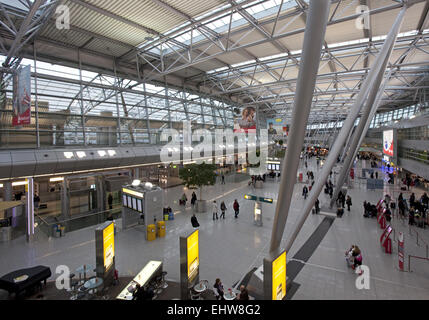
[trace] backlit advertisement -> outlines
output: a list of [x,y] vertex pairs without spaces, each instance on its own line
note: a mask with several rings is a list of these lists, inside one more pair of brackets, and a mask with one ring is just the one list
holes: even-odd
[[383,131],[383,153],[392,157],[394,156],[394,134],[393,130]]
[[17,74],[14,78],[14,86],[13,111],[12,126],[19,126],[29,124],[31,123],[31,70],[30,65],[23,67],[19,68]]
[[187,239],[187,256],[188,280],[191,282],[198,273],[199,263],[199,230],[197,230],[191,234]]
[[237,108],[237,112],[234,117],[234,132],[240,132],[249,133],[247,132],[255,133],[256,131],[256,118],[257,120],[256,109],[253,107],[246,107],[241,110],[241,113]]
[[288,133],[288,129],[282,118],[269,118],[271,119],[267,119],[267,123],[268,133],[270,135],[282,135],[286,136]]
[[108,270],[113,263],[114,253],[114,223],[111,223],[110,225],[106,227],[103,231],[103,252],[104,264],[105,270]]
[[279,257],[272,262],[272,300],[281,300],[285,297],[286,293],[286,251],[284,251]]

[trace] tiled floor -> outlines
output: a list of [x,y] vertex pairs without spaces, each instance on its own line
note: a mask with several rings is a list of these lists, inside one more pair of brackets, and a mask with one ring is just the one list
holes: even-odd
[[[429,299],[429,262],[413,262],[413,272],[399,272],[398,267],[397,244],[393,245],[394,252],[390,255],[384,253],[378,241],[381,232],[375,220],[362,218],[362,204],[365,199],[372,203],[377,202],[383,195],[383,191],[368,191],[360,184],[356,183],[349,193],[353,199],[352,211],[345,213],[342,219],[336,219],[316,251],[294,281],[301,285],[292,299]],[[205,200],[224,200],[228,208],[225,220],[212,221],[211,211],[197,215],[200,225],[200,278],[214,282],[215,278],[220,277],[226,287],[230,287],[239,280],[253,267],[257,267],[262,264],[262,259],[268,252],[275,207],[275,204],[263,204],[263,227],[253,225],[253,202],[242,199],[245,192],[276,199],[278,190],[278,181],[266,182],[263,189],[252,189],[246,182],[238,183],[229,182],[227,177],[227,185],[218,184],[204,189],[203,196]],[[183,192],[183,187],[175,187],[165,191],[164,200],[166,204],[170,204],[175,213],[175,220],[167,222],[167,236],[152,242],[145,241],[143,226],[117,232],[115,241],[116,255],[116,266],[121,275],[135,275],[150,259],[163,260],[168,279],[179,281],[179,236],[189,234],[193,229],[190,222],[192,211],[189,205],[185,208],[179,206],[177,201]],[[39,234],[35,242],[28,244],[23,237],[6,244],[0,244],[0,275],[16,269],[39,264],[50,266],[55,277],[55,268],[59,265],[66,265],[73,269],[84,263],[95,264],[94,227],[65,234],[63,238],[48,240],[43,234]],[[355,284],[356,275],[345,265],[344,252],[352,244],[358,244],[362,250],[365,264],[370,268],[370,290],[357,290]],[[304,200],[301,196],[302,184],[297,184],[294,191],[292,208],[288,220],[282,243],[284,245],[300,215]],[[289,260],[295,254],[324,218],[320,215],[310,215],[288,255]],[[397,232],[402,230],[405,234],[406,254],[425,255],[424,245],[417,246],[415,235],[409,236],[408,224],[394,220],[393,226]],[[240,203],[240,214],[238,219],[234,219],[232,205],[236,197]],[[315,160],[310,160],[309,164],[317,179],[318,170],[315,166]],[[418,229],[421,238],[428,239],[429,230]],[[323,193],[319,198],[322,205],[329,200]],[[399,193],[390,189],[385,189],[396,198]],[[192,192],[187,189],[188,199]]]

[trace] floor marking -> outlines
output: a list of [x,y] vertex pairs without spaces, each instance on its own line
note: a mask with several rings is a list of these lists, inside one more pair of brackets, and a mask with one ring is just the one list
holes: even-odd
[[[56,250],[58,251],[51,252],[39,257],[36,257],[35,260],[39,260],[59,253],[61,253],[65,250]],[[91,243],[95,242],[95,240],[89,240],[75,245],[68,248],[68,249],[72,249],[80,247]]]

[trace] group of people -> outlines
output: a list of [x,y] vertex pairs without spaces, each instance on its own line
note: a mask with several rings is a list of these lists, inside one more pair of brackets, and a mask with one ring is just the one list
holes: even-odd
[[409,200],[409,207],[406,199],[404,198],[402,193],[399,194],[398,199],[398,207],[399,215],[404,219],[408,210],[408,222],[410,226],[415,224],[420,227],[424,227],[427,222],[426,220],[427,216],[427,212],[429,208],[429,198],[426,192],[420,197],[418,201],[414,193],[411,194]]
[[325,194],[329,194],[329,195],[332,200],[333,194],[333,184],[331,180],[330,180],[325,183],[325,188],[324,190]]
[[[213,203],[212,207],[213,209],[213,220],[217,220],[219,219],[218,214],[218,206],[216,200],[214,200]],[[237,199],[235,199],[233,205],[234,213],[234,217],[237,218],[238,218],[239,211],[239,207],[240,207],[238,202]],[[220,216],[221,220],[222,218],[225,219],[225,213],[227,209],[226,205],[224,201],[222,201],[220,205],[221,214]]]
[[[213,286],[215,295],[217,300],[225,300],[224,298],[224,294],[225,294],[223,285],[220,279],[218,277],[215,281],[215,283]],[[236,296],[236,300],[249,300],[249,295],[248,291],[244,285],[241,285],[240,288],[240,293]]]
[[248,185],[251,186],[249,185],[255,186],[256,181],[260,181],[265,182],[266,178],[266,174],[262,174],[264,175],[253,175],[251,176],[251,180]]
[[[356,245],[352,245],[350,249],[346,251],[345,256],[346,254],[346,259],[350,267],[354,270],[359,266],[363,265],[362,264],[362,254],[360,248]],[[362,269],[360,269],[359,271],[359,275],[363,273]]]
[[[179,200],[179,204],[185,206],[188,200],[188,199],[185,193],[184,192],[182,196]],[[197,197],[195,192],[193,192],[191,196],[191,206],[194,207],[197,200]]]

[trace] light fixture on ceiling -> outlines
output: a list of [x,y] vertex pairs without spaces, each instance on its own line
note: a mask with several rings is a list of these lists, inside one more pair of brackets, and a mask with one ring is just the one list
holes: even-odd
[[141,180],[137,179],[135,179],[134,181],[133,179],[132,186],[136,187],[140,185],[141,184]]

